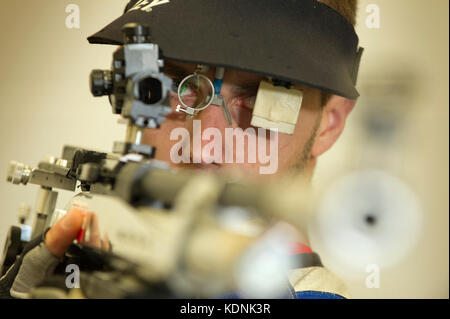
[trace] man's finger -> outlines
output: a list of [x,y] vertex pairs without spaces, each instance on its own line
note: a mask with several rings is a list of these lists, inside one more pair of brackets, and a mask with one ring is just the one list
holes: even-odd
[[93,212],[89,212],[88,214],[90,219],[90,224],[89,222],[90,227],[89,232],[89,237],[87,243],[88,245],[92,247],[98,248],[100,249],[102,247],[100,229],[97,215]]
[[59,257],[63,256],[66,251],[73,241],[77,236],[81,228],[85,214],[83,211],[75,208],[73,209],[62,218],[47,232],[45,240],[46,245],[51,253],[55,256]]

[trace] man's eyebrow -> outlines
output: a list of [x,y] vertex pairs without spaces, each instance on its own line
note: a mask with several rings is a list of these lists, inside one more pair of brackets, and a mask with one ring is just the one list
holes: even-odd
[[165,62],[163,69],[163,72],[172,76],[180,76],[184,77],[191,73],[188,69],[182,66],[180,66],[170,62]]
[[[230,88],[232,93],[236,95],[246,95],[251,94],[256,95],[260,84],[262,80],[267,80],[267,77],[245,72],[237,71],[230,71],[234,73],[231,77],[233,78]],[[225,77],[226,79],[226,74]]]

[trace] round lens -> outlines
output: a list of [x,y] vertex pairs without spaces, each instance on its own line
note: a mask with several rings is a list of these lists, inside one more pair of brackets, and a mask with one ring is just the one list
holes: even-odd
[[180,84],[178,91],[179,99],[182,104],[186,107],[189,107],[195,109],[201,109],[207,106],[211,103],[213,96],[214,92],[214,88],[211,81],[206,77],[202,75],[198,74],[193,74],[184,79]]

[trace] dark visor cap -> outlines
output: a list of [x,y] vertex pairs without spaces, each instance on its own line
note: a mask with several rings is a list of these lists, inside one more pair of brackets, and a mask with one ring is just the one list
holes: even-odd
[[342,16],[326,5],[314,0],[151,0],[133,0],[128,3],[124,14],[88,39],[90,43],[121,45],[123,41],[122,27],[126,24],[132,22],[149,25],[151,33],[151,42],[158,44],[162,51],[163,58],[190,63],[211,65],[251,72],[316,88],[351,99],[356,99],[359,95],[355,87],[360,60],[363,49],[358,46],[358,38],[352,25]]

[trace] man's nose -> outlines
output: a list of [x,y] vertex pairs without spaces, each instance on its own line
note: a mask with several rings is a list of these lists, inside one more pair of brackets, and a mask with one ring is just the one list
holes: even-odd
[[214,104],[211,104],[210,106],[201,112],[200,112],[199,116],[193,118],[196,119],[201,120],[202,128],[202,132],[209,128],[217,128],[219,131],[224,132],[226,127],[228,126],[224,114],[222,107]]

